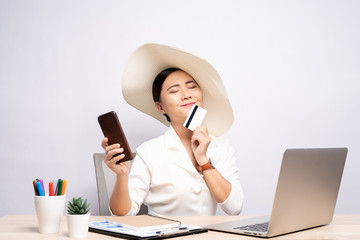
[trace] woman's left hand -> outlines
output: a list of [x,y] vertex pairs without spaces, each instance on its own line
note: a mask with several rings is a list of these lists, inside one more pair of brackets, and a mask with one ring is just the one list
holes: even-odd
[[206,127],[205,127],[200,126],[195,128],[192,136],[191,143],[193,153],[198,164],[201,166],[207,163],[208,161],[206,154],[208,147],[211,141],[211,138]]

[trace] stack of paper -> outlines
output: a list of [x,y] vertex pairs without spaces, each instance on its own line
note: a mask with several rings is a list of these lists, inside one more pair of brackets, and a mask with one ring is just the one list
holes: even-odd
[[89,222],[89,231],[119,237],[133,239],[146,239],[165,238],[198,233],[205,232],[208,230],[201,227],[182,225],[180,221],[164,218],[147,215],[139,215],[137,216],[109,217],[104,221]]

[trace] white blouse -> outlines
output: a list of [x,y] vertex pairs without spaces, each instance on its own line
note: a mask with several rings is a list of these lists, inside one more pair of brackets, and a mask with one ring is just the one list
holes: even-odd
[[232,185],[232,189],[230,194],[226,200],[222,203],[217,203],[212,197],[203,176],[198,172],[192,163],[188,153],[171,125],[164,135],[146,142],[137,148],[137,154],[132,164],[129,176],[129,191],[132,202],[132,206],[127,215],[136,215],[140,208],[142,203],[148,206],[149,214],[167,216],[176,215],[180,216],[187,215],[215,215],[217,206],[219,204],[223,211],[230,215],[236,215],[241,212],[243,200],[243,194],[233,150],[226,141],[220,139],[212,136],[212,140],[208,148],[207,155],[212,161],[215,167]]

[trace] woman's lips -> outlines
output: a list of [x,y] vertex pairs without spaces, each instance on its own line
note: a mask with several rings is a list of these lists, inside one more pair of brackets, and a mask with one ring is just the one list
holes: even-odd
[[196,103],[193,102],[191,103],[187,103],[182,105],[182,107],[185,107],[192,106]]

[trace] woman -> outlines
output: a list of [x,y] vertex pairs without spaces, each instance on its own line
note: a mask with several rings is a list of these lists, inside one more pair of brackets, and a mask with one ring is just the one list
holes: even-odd
[[[243,196],[233,151],[231,147],[224,141],[214,136],[209,134],[208,128],[218,135],[227,130],[232,122],[232,111],[222,88],[222,83],[215,70],[205,61],[195,56],[173,48],[156,44],[147,44],[136,50],[129,60],[123,79],[123,95],[130,104],[169,125],[169,129],[161,136],[144,143],[139,147],[130,172],[130,162],[117,163],[124,155],[113,156],[124,151],[119,144],[108,146],[106,137],[101,143],[106,152],[105,161],[108,167],[116,173],[117,179],[110,202],[110,208],[115,215],[136,215],[142,203],[147,204],[150,214],[157,215],[214,215],[218,204],[228,214],[239,214],[242,207]],[[203,125],[192,131],[182,126],[194,104],[204,108],[208,104],[208,113]],[[190,73],[192,64],[197,66],[196,72],[204,71],[205,75],[198,75],[196,81]],[[144,71],[135,76],[134,66]],[[152,95],[153,104],[149,106],[149,95]],[[209,86],[216,84],[217,88],[209,91]],[[218,118],[216,114],[226,115]],[[210,71],[212,77],[206,76]],[[175,67],[166,68],[170,64]],[[216,105],[210,108],[210,103]],[[155,81],[153,76],[157,72]]]

